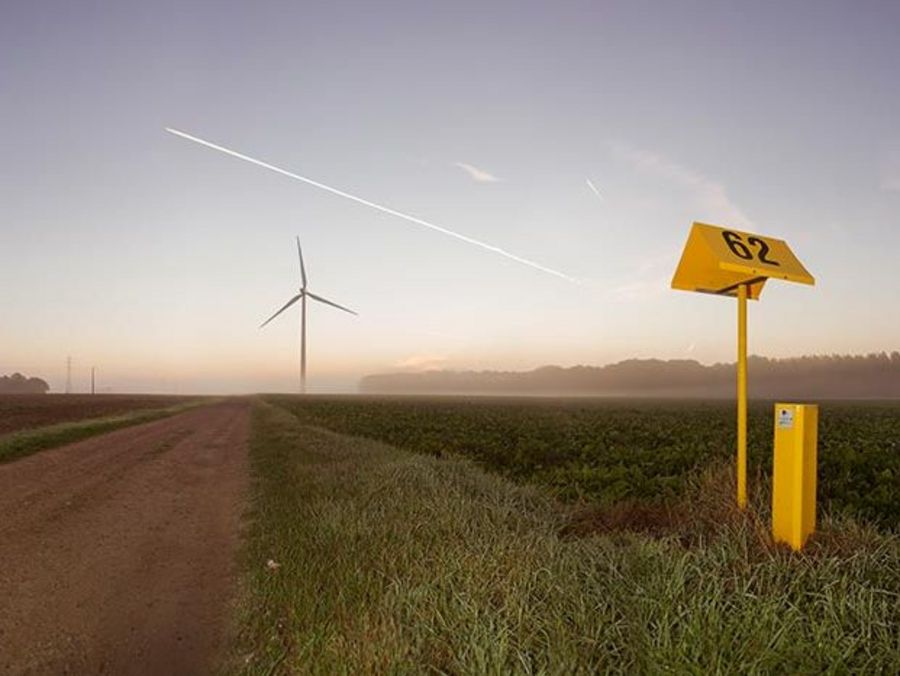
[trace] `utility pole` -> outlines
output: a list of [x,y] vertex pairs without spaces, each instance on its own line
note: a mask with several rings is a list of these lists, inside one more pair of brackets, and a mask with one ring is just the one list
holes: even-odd
[[96,367],[92,367],[91,370],[91,394],[94,395],[95,393],[95,375]]
[[67,371],[65,393],[67,394],[71,394],[71,385],[72,387],[71,378],[71,371],[72,361],[71,356],[67,356]]

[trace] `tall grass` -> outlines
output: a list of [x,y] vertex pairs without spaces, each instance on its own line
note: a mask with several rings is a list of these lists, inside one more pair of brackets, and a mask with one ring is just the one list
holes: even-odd
[[461,459],[411,454],[379,443],[305,426],[283,409],[260,403],[254,413],[251,459],[254,484],[243,563],[245,568],[236,668],[247,673],[413,673],[764,672],[897,673],[900,669],[900,548],[897,537],[845,522],[824,524],[823,533],[807,553],[795,554],[769,544],[762,520],[731,512],[728,488],[717,474],[698,479],[689,508],[656,535],[628,531],[628,520],[605,520],[563,505],[534,488],[516,486]]

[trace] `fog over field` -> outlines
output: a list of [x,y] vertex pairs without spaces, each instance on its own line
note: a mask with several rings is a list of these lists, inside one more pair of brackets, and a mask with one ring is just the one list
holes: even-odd
[[[548,366],[527,372],[475,371],[434,371],[370,375],[360,380],[360,391],[364,393],[407,394],[469,394],[681,397],[734,397],[734,364],[703,365],[694,360],[633,359],[601,367],[585,366],[568,367]],[[750,380],[749,395],[756,398],[776,398],[809,397],[839,399],[844,398],[900,398],[900,352],[854,356],[817,356],[792,359],[770,359],[756,356],[749,359]]]

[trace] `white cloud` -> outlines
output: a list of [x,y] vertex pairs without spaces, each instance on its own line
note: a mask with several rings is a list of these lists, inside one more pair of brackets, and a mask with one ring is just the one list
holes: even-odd
[[753,222],[729,197],[723,185],[689,168],[679,164],[660,154],[649,151],[636,149],[623,145],[614,145],[614,152],[639,170],[659,176],[690,191],[700,207],[705,213],[703,217],[712,220],[720,220],[730,225],[753,228]]
[[398,368],[414,370],[426,370],[438,368],[448,361],[447,357],[441,355],[423,354],[419,354],[410,356],[395,363],[394,366]]
[[892,176],[885,176],[882,180],[881,186],[882,190],[893,192],[900,192],[900,174]]
[[471,178],[477,182],[488,183],[498,182],[501,180],[489,172],[484,170],[463,162],[455,162],[453,165],[465,171]]
[[596,196],[602,200],[605,198],[603,196],[600,192],[591,181],[589,178],[586,178],[586,183],[589,188]]

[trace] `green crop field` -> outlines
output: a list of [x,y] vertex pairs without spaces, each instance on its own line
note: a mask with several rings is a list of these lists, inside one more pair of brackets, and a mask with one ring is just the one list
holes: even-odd
[[[517,480],[547,486],[563,499],[584,498],[607,505],[629,498],[662,502],[680,495],[687,479],[712,462],[731,459],[735,451],[735,414],[733,402],[716,401],[454,398],[403,398],[315,397],[302,400],[281,395],[268,400],[293,412],[302,422],[353,435],[374,438],[405,449],[436,455],[451,453],[470,457],[486,468]],[[819,503],[826,511],[844,513],[894,528],[900,521],[900,402],[835,402],[820,404],[819,455]],[[768,476],[771,465],[773,426],[772,403],[752,403],[749,412],[750,472]]]

